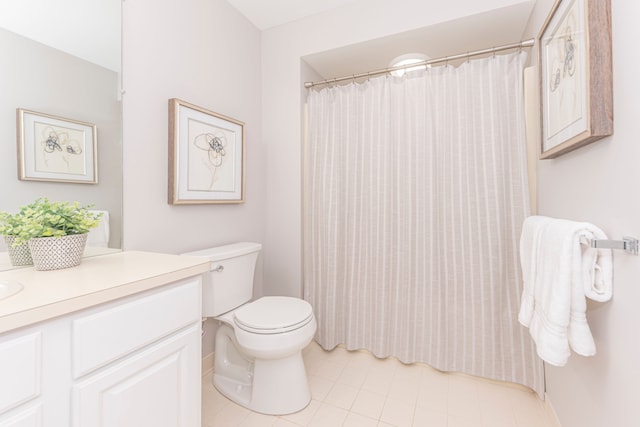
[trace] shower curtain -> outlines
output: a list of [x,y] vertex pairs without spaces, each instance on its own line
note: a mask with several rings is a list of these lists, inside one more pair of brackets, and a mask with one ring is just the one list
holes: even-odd
[[343,343],[347,349],[367,349],[379,357],[394,356],[406,363],[423,361],[442,371],[454,371],[523,384],[543,394],[543,368],[528,334],[516,321],[522,287],[517,245],[523,219],[529,214],[522,75],[527,53],[521,52],[468,61],[458,67],[446,66],[408,73],[401,77],[382,76],[363,83],[312,90],[308,94],[308,134],[305,148],[304,199],[304,296],[313,306],[319,325],[316,339],[326,350]]

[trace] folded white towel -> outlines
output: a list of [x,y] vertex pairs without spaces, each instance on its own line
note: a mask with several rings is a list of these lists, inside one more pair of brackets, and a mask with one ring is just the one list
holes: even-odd
[[536,344],[538,355],[548,363],[558,366],[564,366],[570,355],[570,348],[579,354],[586,356],[595,354],[595,345],[586,318],[586,305],[585,294],[599,301],[605,301],[611,297],[612,282],[611,249],[592,249],[580,242],[594,238],[606,239],[606,235],[597,227],[588,223],[534,216],[526,219],[523,225],[520,250],[524,284],[519,320],[521,324],[529,327],[530,333]]

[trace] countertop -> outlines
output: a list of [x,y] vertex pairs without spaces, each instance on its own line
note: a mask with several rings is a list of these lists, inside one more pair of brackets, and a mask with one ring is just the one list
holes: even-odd
[[26,326],[144,291],[209,271],[209,260],[204,258],[135,251],[126,251],[106,255],[84,258],[79,266],[59,270],[45,271],[37,271],[32,267],[0,272],[0,279],[20,282],[24,288],[21,292],[0,301],[0,333]]

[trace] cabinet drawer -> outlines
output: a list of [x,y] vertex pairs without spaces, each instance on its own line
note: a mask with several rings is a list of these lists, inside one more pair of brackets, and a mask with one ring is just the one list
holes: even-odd
[[106,309],[76,318],[72,323],[72,370],[74,378],[78,378],[129,353],[156,341],[160,338],[201,319],[201,291],[200,276],[179,282],[163,290],[122,301]]
[[0,414],[23,403],[39,396],[41,391],[42,349],[42,340],[40,331],[30,334],[13,338],[9,336],[0,342]]

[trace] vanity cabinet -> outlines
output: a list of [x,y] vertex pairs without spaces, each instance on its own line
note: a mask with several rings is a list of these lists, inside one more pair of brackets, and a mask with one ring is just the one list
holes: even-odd
[[196,276],[40,323],[0,335],[0,427],[72,426],[79,427],[200,427],[201,351],[201,276]]
[[38,426],[42,425],[42,365],[43,361],[42,354],[42,331],[31,328],[22,332],[11,334],[0,338],[0,414],[9,414],[9,417],[0,418],[0,427],[19,427]]

